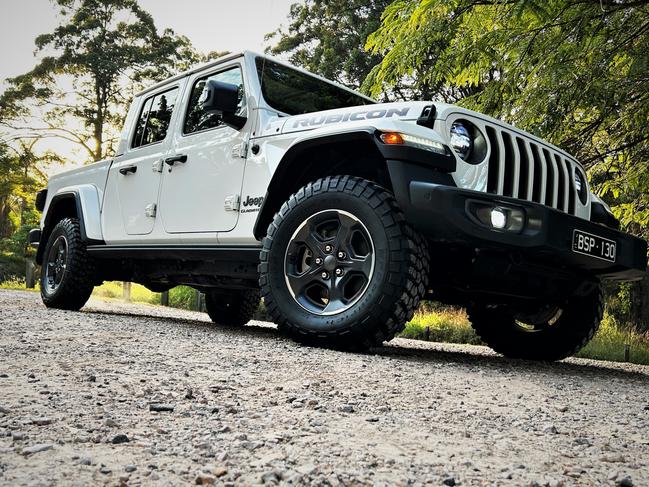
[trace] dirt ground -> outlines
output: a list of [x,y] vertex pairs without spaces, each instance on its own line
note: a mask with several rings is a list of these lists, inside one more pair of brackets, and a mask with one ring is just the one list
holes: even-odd
[[398,339],[369,354],[351,354],[300,346],[279,336],[273,324],[254,322],[239,330],[213,326],[206,315],[167,308],[93,300],[79,313],[45,309],[36,293],[0,290],[0,485],[176,485],[200,483],[222,485],[281,484],[306,485],[502,485],[523,486],[594,485],[649,486],[649,367],[571,359],[553,365],[507,360],[482,347],[434,344]]

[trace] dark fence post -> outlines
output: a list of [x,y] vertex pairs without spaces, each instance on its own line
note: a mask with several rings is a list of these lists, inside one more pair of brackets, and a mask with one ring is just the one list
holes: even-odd
[[203,307],[203,293],[197,290],[195,290],[194,310],[197,311],[202,311]]
[[35,288],[36,279],[35,278],[35,264],[33,260],[27,258],[26,263],[25,283],[27,289],[31,289]]
[[163,306],[169,306],[169,291],[165,291],[161,293],[161,297],[160,304]]

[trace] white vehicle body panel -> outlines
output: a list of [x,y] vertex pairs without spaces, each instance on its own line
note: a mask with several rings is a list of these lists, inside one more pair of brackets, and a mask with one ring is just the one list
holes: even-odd
[[60,195],[71,193],[78,195],[83,213],[83,221],[87,237],[93,240],[103,241],[103,231],[100,218],[101,208],[108,171],[113,160],[104,160],[51,177],[48,183],[48,191],[47,200],[41,218],[41,228],[43,225],[53,198]]

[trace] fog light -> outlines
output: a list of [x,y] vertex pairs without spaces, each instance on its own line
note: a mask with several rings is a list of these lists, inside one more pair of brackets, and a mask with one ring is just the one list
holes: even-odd
[[496,206],[483,202],[472,201],[468,203],[467,212],[476,219],[481,224],[495,231],[504,231],[514,233],[519,233],[525,228],[526,222],[526,215],[524,209],[517,207],[511,207],[502,205]]
[[502,208],[496,207],[491,210],[490,214],[490,218],[491,226],[497,229],[504,229],[507,225],[507,213]]

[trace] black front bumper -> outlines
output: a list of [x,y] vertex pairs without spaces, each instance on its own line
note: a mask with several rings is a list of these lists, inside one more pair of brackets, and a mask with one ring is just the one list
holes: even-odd
[[[636,280],[643,277],[647,261],[647,246],[646,241],[624,233],[536,203],[434,183],[410,180],[407,189],[408,201],[400,201],[409,222],[432,241],[454,245],[464,245],[477,249],[494,249],[518,253],[537,262],[544,262],[549,266],[566,267],[605,279],[622,280]],[[495,230],[477,220],[469,209],[477,204],[519,208],[525,212],[525,221],[523,229],[517,232],[511,232]],[[592,256],[576,253],[572,249],[573,232],[575,228],[616,242],[617,256],[614,263]]]

